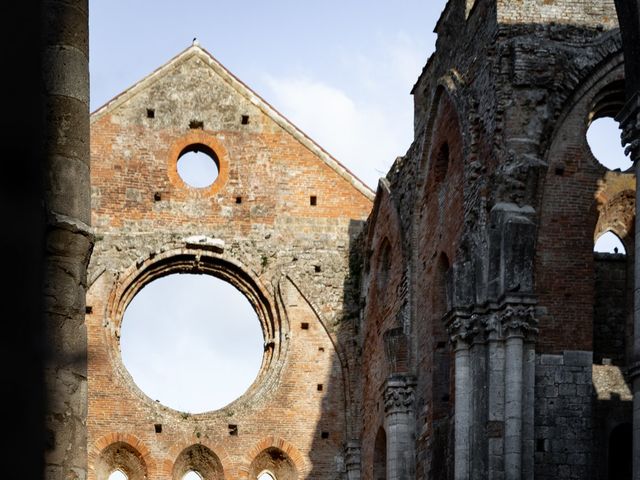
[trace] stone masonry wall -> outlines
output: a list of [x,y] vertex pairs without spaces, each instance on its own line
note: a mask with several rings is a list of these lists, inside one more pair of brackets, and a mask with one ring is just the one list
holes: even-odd
[[535,480],[566,479],[586,480],[592,478],[593,460],[592,420],[593,408],[592,366],[592,353],[583,351],[566,351],[561,354],[537,354],[535,380]]

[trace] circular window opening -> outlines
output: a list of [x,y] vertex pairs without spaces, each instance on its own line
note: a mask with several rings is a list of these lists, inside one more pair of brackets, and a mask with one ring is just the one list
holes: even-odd
[[599,237],[595,243],[594,248],[594,252],[621,254],[625,255],[626,251],[624,246],[620,238],[615,234],[611,231],[606,231]]
[[602,117],[594,120],[589,127],[587,131],[587,141],[592,153],[598,162],[608,169],[626,171],[632,166],[632,162],[624,152],[624,148],[621,144],[621,131],[618,123],[612,117]]
[[183,149],[178,158],[177,165],[177,170],[180,177],[187,185],[196,188],[204,188],[213,184],[218,177],[219,173],[219,161],[214,151],[208,146],[201,144],[194,144]]
[[210,275],[186,274],[172,274],[152,281],[142,288],[129,303],[123,316],[120,345],[123,363],[138,386],[151,398],[171,408],[188,413],[200,413],[221,408],[240,396],[250,387],[260,370],[263,354],[263,335],[257,315],[247,298],[231,284]]

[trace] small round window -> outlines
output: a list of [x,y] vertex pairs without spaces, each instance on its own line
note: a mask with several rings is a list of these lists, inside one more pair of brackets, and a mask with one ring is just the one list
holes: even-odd
[[208,187],[214,183],[218,177],[219,173],[219,161],[217,156],[211,148],[202,144],[193,144],[184,148],[180,154],[177,161],[177,170],[180,177],[187,185],[196,188],[204,188]]

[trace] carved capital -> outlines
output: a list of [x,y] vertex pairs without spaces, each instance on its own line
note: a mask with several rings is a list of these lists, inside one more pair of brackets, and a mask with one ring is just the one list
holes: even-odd
[[622,130],[621,139],[622,146],[626,146],[625,153],[628,154],[633,162],[640,160],[640,94],[636,93],[625,105],[615,119],[619,122]]
[[347,443],[345,450],[345,464],[347,471],[355,470],[359,470],[361,462],[361,449],[360,442],[356,440],[352,440]]
[[500,317],[496,312],[492,312],[488,314],[483,316],[482,316],[480,321],[485,333],[486,338],[489,340],[497,340],[502,338],[502,325]]
[[474,336],[478,333],[479,315],[475,314],[470,315],[455,315],[449,325],[448,330],[451,342],[454,344],[455,348],[461,347],[470,344]]
[[384,407],[386,415],[402,413],[408,413],[412,411],[415,402],[414,383],[405,378],[392,377],[387,381],[384,392]]
[[538,321],[535,316],[535,308],[530,305],[507,305],[505,309],[498,314],[502,330],[506,336],[519,336],[528,337],[537,335],[538,331]]

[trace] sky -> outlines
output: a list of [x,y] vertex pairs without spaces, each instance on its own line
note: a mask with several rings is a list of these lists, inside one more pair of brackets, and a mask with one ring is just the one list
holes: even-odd
[[[191,45],[194,38],[216,59],[374,190],[380,177],[385,175],[395,158],[406,153],[413,136],[413,106],[410,91],[435,45],[434,27],[446,0],[401,0],[397,2],[354,0],[312,2],[285,0],[228,2],[205,0],[90,0],[90,68],[91,108],[92,112]],[[220,324],[237,315],[258,322],[240,301],[230,303],[228,291],[202,279],[188,279],[184,276],[170,276],[170,286],[146,286],[133,301],[124,318],[121,337],[124,362],[136,382],[149,397],[178,410],[196,413],[226,406],[230,395],[239,396],[255,378],[255,358],[240,366],[227,384],[229,392],[220,392],[219,380],[225,369],[216,368],[215,341]],[[236,360],[257,356],[258,367],[262,351],[260,330],[249,325],[239,329],[249,338],[250,350],[236,350]],[[611,137],[611,125],[591,135],[592,150]],[[175,295],[168,306],[158,310],[156,298],[166,298]],[[189,304],[189,315],[174,310],[173,306]],[[198,297],[212,301],[194,310]],[[609,157],[613,148],[604,143],[602,156]],[[146,300],[156,309],[141,304]],[[233,327],[228,335],[238,334]],[[242,379],[239,370],[248,372]],[[172,328],[178,322],[182,328]]]

